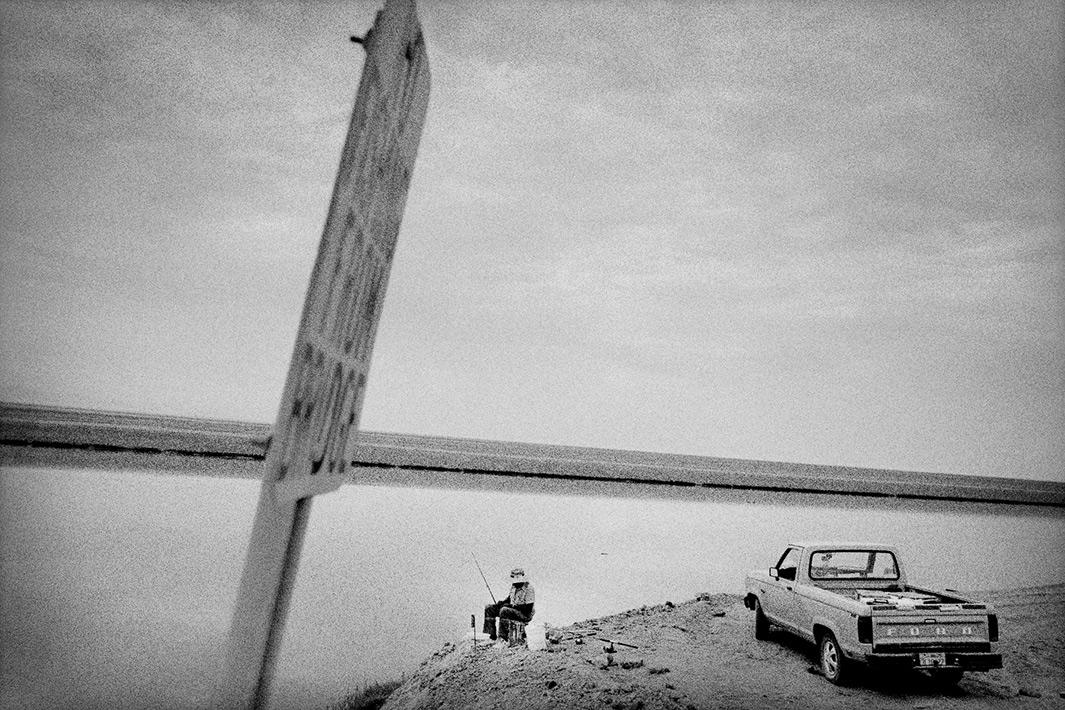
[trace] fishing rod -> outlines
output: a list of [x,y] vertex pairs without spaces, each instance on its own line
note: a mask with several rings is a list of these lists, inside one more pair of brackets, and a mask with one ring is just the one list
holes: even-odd
[[475,555],[471,553],[478,570],[482,577],[492,599],[494,604],[498,603],[484,574],[480,567]]

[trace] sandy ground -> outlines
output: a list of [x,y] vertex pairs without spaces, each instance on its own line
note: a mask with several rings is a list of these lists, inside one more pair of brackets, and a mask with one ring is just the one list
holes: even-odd
[[[918,672],[879,675],[861,670],[848,687],[835,687],[817,674],[815,648],[775,629],[769,641],[754,640],[750,614],[737,595],[707,595],[675,605],[670,602],[576,624],[555,631],[562,639],[540,652],[472,643],[447,644],[432,656],[391,695],[385,707],[391,710],[438,708],[867,708],[1065,708],[1065,584],[973,596],[993,602],[999,612],[1005,668],[987,673],[968,673],[955,688],[944,688]],[[604,641],[577,637],[592,634],[634,645],[636,650],[614,643],[615,654],[604,653]]]

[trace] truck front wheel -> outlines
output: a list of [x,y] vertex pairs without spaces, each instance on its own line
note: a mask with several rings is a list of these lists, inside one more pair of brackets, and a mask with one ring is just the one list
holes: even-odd
[[762,609],[759,600],[755,599],[753,603],[754,617],[754,637],[758,640],[766,640],[769,636],[769,622]]
[[826,630],[820,638],[820,667],[825,678],[830,682],[837,685],[843,685],[849,676],[847,662],[833,634]]

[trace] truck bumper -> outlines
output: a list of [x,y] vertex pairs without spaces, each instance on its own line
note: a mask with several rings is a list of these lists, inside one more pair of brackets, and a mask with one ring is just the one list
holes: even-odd
[[920,668],[928,670],[944,669],[957,669],[977,671],[984,671],[1002,667],[1002,654],[994,653],[964,652],[946,652],[946,665],[936,667],[920,666],[918,653],[865,653],[865,660],[871,667]]

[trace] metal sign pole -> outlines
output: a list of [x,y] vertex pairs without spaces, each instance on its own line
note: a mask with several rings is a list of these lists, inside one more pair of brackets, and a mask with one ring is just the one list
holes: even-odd
[[308,291],[267,459],[259,499],[228,640],[225,676],[221,681],[218,705],[227,708],[261,708],[267,704],[314,494],[335,490],[347,480],[374,341],[414,162],[427,110],[430,79],[427,56],[414,0],[387,0],[368,35],[360,39],[366,59],[326,221]]

